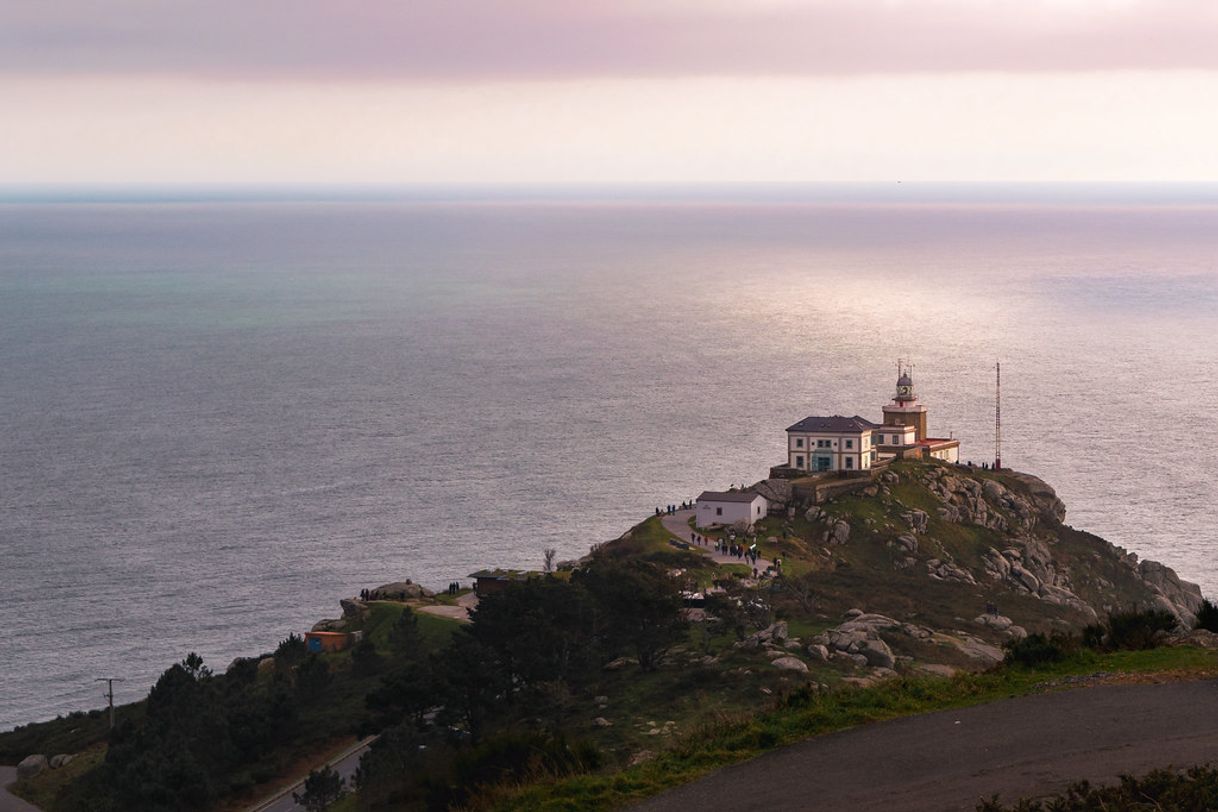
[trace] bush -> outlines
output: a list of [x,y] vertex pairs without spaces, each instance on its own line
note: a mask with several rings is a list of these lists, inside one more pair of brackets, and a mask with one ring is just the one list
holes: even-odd
[[1034,633],[1021,640],[1012,641],[1006,644],[1004,663],[1033,667],[1046,663],[1059,662],[1079,649],[1079,641],[1075,638],[1058,633],[1047,636],[1041,633]]
[[1082,633],[1081,643],[1084,647],[1097,650],[1101,650],[1104,646],[1104,641],[1107,634],[1107,627],[1102,624],[1092,624],[1085,627]]
[[1192,768],[1183,773],[1166,770],[1156,770],[1142,777],[1122,776],[1118,785],[1107,787],[1094,787],[1085,781],[1070,786],[1064,794],[1048,800],[1024,799],[1009,807],[1002,805],[996,796],[977,805],[977,812],[1092,812],[1099,810],[1212,810],[1218,795],[1218,769],[1206,766]]
[[1153,648],[1159,644],[1162,633],[1173,631],[1178,625],[1177,619],[1169,611],[1158,609],[1152,610],[1120,612],[1110,614],[1108,619],[1106,644],[1108,648],[1115,650],[1141,650]]
[[1208,631],[1218,633],[1218,606],[1206,599],[1197,613],[1196,622],[1194,628]]

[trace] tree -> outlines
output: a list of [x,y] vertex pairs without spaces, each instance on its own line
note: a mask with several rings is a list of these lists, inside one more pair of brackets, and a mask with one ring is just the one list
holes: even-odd
[[442,703],[429,659],[422,658],[405,664],[384,677],[379,687],[366,696],[365,705],[372,714],[375,725],[381,728],[397,724],[405,719],[410,720],[416,728],[424,728],[426,712]]
[[384,666],[384,662],[371,639],[364,637],[352,648],[351,659],[352,673],[357,677],[374,675],[380,672]]
[[389,632],[388,639],[389,647],[393,655],[399,658],[414,658],[420,656],[422,649],[417,617],[412,609],[408,606],[404,606],[401,613],[395,621]]
[[316,697],[328,687],[331,681],[331,675],[328,663],[321,656],[311,656],[298,666],[295,673],[295,684],[297,695],[306,698]]
[[548,574],[554,572],[554,564],[557,552],[555,548],[546,548],[544,552],[543,571]]
[[466,630],[462,629],[455,632],[450,642],[436,660],[437,682],[443,702],[443,719],[464,723],[472,739],[478,740],[488,720],[506,697],[509,679],[506,671],[496,657],[496,653]]
[[1206,599],[1204,599],[1202,605],[1196,615],[1196,619],[1195,628],[1218,633],[1218,606]]
[[309,654],[303,637],[292,633],[279,644],[274,654],[275,666],[279,669],[286,672],[303,662]]
[[472,614],[470,631],[475,638],[494,651],[512,685],[527,686],[558,680],[581,683],[599,663],[598,608],[582,584],[546,577],[512,584],[502,591],[486,596]]
[[682,615],[683,601],[678,584],[667,573],[652,565],[639,561],[617,561],[605,559],[594,561],[582,574],[580,580],[600,607],[606,620],[605,636],[611,648],[632,648],[643,670],[654,670],[667,650],[684,638],[687,624]]
[[789,577],[781,574],[777,580],[783,592],[791,597],[805,615],[811,615],[815,609],[815,594],[811,578],[806,575],[799,577]]
[[311,771],[303,785],[303,793],[293,793],[292,797],[295,802],[310,812],[322,812],[344,796],[344,779],[331,767],[327,765],[318,770]]

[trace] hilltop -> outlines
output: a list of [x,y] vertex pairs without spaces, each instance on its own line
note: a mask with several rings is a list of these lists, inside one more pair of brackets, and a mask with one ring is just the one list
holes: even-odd
[[671,544],[673,521],[653,517],[609,545],[623,555],[639,555],[672,565],[690,587],[713,580],[730,592],[755,591],[765,596],[777,625],[744,638],[764,648],[777,631],[783,648],[806,661],[812,673],[830,666],[827,675],[868,676],[868,666],[891,669],[898,664],[941,671],[983,668],[1001,660],[1003,645],[1033,632],[1078,632],[1115,611],[1158,608],[1169,612],[1190,629],[1203,599],[1200,589],[1158,562],[1145,561],[1099,537],[1065,524],[1066,508],[1050,485],[1030,474],[930,462],[896,462],[872,481],[858,481],[813,505],[817,490],[786,479],[766,479],[748,488],[768,497],[771,513],[749,533],[725,529],[698,534],[714,539],[738,534],[744,544],[756,543],[761,557],[782,562],[782,578],[753,580],[745,567],[714,567],[696,556],[700,551],[687,545],[684,556]]

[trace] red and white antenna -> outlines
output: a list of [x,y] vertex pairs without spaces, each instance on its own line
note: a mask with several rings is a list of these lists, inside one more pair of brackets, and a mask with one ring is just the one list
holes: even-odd
[[994,466],[995,470],[1001,470],[1002,466],[1001,457],[1001,369],[1000,362],[996,362],[996,389],[995,412],[995,459]]

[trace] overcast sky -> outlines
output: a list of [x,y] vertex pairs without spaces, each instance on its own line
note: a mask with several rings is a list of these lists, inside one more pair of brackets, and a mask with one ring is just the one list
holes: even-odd
[[0,183],[691,181],[942,180],[1218,180],[1218,2],[1203,0],[487,0],[207,0],[8,0],[0,5]]

